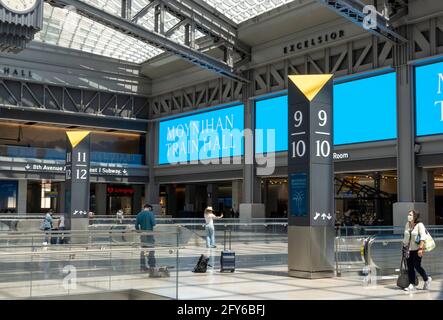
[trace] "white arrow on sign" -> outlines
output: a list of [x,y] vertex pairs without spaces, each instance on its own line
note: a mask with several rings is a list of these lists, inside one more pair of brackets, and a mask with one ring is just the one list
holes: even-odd
[[31,167],[28,163],[25,167],[28,171]]
[[316,212],[316,214],[313,219],[316,220],[317,220],[320,215],[320,213]]

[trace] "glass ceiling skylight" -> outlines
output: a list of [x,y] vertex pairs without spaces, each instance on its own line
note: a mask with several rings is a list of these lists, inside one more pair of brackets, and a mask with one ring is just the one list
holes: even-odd
[[[53,7],[45,3],[44,10],[44,24],[42,30],[36,35],[35,40],[50,44],[78,50],[104,56],[136,63],[140,63],[163,52],[163,51],[124,34],[78,14],[73,10],[62,9]],[[109,4],[114,1],[100,0],[105,4]],[[107,9],[111,7],[106,5]]]
[[294,1],[292,0],[202,0],[235,22],[240,23],[285,4]]
[[[42,30],[34,37],[37,41],[73,49],[135,63],[141,63],[162,53],[164,51],[112,29],[76,13],[75,8],[69,9],[54,8],[45,2],[44,9],[44,24]],[[236,22],[239,23],[294,0],[203,0]],[[121,0],[80,0],[117,16],[121,16]],[[145,16],[139,19],[137,23],[149,30],[154,32],[154,9],[152,8]],[[185,36],[185,26],[180,26],[169,38],[183,45]],[[180,20],[166,11],[164,24],[165,32],[177,24]],[[148,4],[150,0],[132,0],[132,17]],[[201,38],[205,35],[197,31],[196,39]]]

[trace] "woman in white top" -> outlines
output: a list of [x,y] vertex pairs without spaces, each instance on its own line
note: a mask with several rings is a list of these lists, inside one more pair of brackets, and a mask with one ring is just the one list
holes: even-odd
[[424,254],[424,240],[426,240],[427,234],[426,228],[419,218],[420,214],[414,210],[408,211],[408,221],[405,227],[403,243],[409,253],[409,257],[407,257],[407,261],[409,281],[410,285],[404,290],[412,292],[416,290],[415,283],[416,274],[415,273],[415,269],[420,274],[424,281],[424,285],[423,290],[429,290],[430,288],[431,279],[421,265],[422,258]]
[[222,213],[219,217],[215,215],[214,215],[212,207],[207,207],[205,210],[204,214],[205,222],[205,227],[207,234],[206,240],[206,244],[207,248],[216,248],[215,243],[215,233],[213,220],[216,219],[220,219],[224,216],[223,215]]

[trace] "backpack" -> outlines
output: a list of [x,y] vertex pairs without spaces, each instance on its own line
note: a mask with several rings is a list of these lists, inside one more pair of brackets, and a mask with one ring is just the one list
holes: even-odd
[[202,254],[199,259],[193,271],[195,273],[206,273],[208,265],[209,259],[209,257],[208,257],[203,254]]

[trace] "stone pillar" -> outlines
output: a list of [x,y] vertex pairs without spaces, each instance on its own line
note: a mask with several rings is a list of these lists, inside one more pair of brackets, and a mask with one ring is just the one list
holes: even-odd
[[18,180],[18,184],[17,207],[17,213],[20,214],[26,214],[27,212],[27,180]]
[[195,194],[196,186],[192,184],[188,184],[185,188],[185,211],[192,212],[194,212],[195,208]]
[[[413,58],[413,42],[394,46],[394,65],[396,69],[397,85],[397,177],[398,202],[394,204],[393,213],[393,226],[404,227],[406,219],[406,211],[414,209],[419,210],[423,215],[427,215],[427,206],[423,201],[421,189],[421,169],[417,168],[416,163],[415,132],[414,85],[414,67],[406,63]],[[412,26],[403,26],[400,31],[404,35],[412,37]]]

